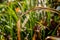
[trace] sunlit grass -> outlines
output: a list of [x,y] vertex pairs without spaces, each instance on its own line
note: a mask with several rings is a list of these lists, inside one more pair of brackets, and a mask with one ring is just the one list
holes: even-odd
[[[5,3],[7,2],[3,2],[3,4],[0,4],[0,32],[4,33],[2,34],[0,34],[0,40],[5,40],[6,38],[5,39],[4,34],[5,32],[6,36],[11,36],[9,37],[10,39],[11,40],[17,40],[17,26],[16,25],[18,24],[16,24],[19,19],[20,19],[20,23],[21,27],[20,30],[21,28],[20,32],[21,30],[21,40],[25,40],[29,39],[27,40],[32,40],[32,38],[34,34],[34,30],[33,30],[35,26],[35,24],[39,24],[42,28],[41,30],[41,34],[40,37],[41,35],[41,40],[43,40],[46,38],[45,35],[46,37],[45,32],[44,25],[40,25],[42,19],[43,20],[44,19],[43,23],[45,21],[48,23],[47,26],[50,26],[50,20],[52,16],[50,15],[54,14],[50,11],[45,11],[38,9],[40,10],[34,10],[30,11],[26,14],[23,13],[28,12],[26,11],[30,10],[36,7],[37,5],[38,7],[38,1],[36,0],[26,0],[18,1],[14,0],[16,1],[10,2]],[[51,34],[53,36],[55,36],[55,33],[57,29],[57,26]],[[56,17],[55,19],[56,23],[57,21],[58,20],[59,22],[59,17],[57,15],[58,19],[57,19]],[[49,4],[50,5],[48,2],[46,6],[48,7]],[[51,31],[49,31],[48,33],[49,35]],[[23,15],[21,18],[22,13]],[[48,0],[46,0],[46,1],[47,1]],[[43,3],[42,2],[42,4],[43,4]],[[49,7],[50,7],[51,6],[49,6]],[[3,8],[4,8],[4,9],[3,10]],[[18,9],[17,10],[17,8],[18,8]],[[16,13],[16,11],[17,11],[17,12]],[[28,39],[26,39],[26,38],[27,38]]]

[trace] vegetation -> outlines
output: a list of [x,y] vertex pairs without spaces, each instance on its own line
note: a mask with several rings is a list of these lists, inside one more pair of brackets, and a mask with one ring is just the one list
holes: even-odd
[[[2,0],[0,2],[0,40],[46,40],[44,39],[48,36],[60,36],[56,34],[59,34],[57,33],[58,29],[60,26],[60,11],[55,9],[59,6],[60,3],[59,0],[58,1],[54,0],[4,0],[6,1]],[[55,4],[56,2],[56,6]]]

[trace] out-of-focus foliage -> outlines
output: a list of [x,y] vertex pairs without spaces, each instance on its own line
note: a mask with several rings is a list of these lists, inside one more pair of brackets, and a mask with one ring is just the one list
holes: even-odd
[[[48,31],[47,35],[46,35],[46,33],[45,33],[46,31],[45,30],[44,27],[46,26],[40,24],[41,22],[43,23],[43,22],[46,21],[46,23],[48,23],[47,26],[49,27],[52,24],[50,23],[51,17],[54,16],[54,20],[55,22],[59,22],[60,21],[58,16],[54,16],[54,14],[52,12],[49,12],[49,11],[46,12],[42,10],[34,10],[34,11],[29,12],[30,13],[22,16],[21,18],[20,16],[23,14],[27,11],[34,8],[35,7],[40,5],[43,5],[44,8],[44,5],[48,7],[51,7],[51,8],[53,7],[54,8],[55,6],[51,6],[51,5],[54,5],[55,1],[52,1],[52,0],[45,0],[46,1],[46,4],[44,4],[43,0],[41,4],[38,3],[39,0],[6,0],[3,2],[0,1],[1,3],[0,3],[0,33],[2,33],[2,34],[0,34],[0,40],[4,40],[9,38],[10,40],[17,40],[17,28],[16,28],[16,23],[17,23],[18,19],[21,19],[21,40],[32,40],[32,38],[34,34],[34,30],[33,30],[36,24],[37,24],[43,28],[41,29],[41,35],[40,36],[41,36],[41,40],[44,40],[46,38],[46,36],[50,35],[55,36],[56,34],[55,34],[57,29],[56,29],[57,27],[54,30],[50,30]],[[7,37],[4,37],[7,36]],[[43,20],[45,20],[43,21]],[[3,0],[2,0],[3,1]],[[57,2],[58,3],[58,2]],[[39,5],[38,5],[39,4]],[[5,34],[6,34],[6,35]],[[5,35],[5,36],[4,35]]]

